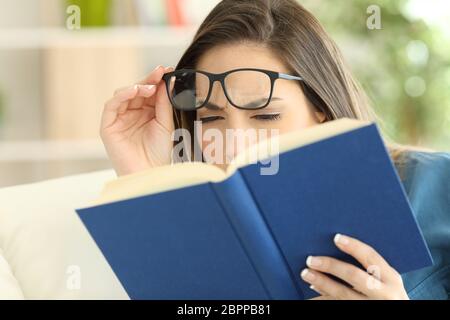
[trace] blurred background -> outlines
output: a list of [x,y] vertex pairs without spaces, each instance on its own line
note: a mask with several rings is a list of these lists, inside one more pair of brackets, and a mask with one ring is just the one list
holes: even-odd
[[[104,103],[112,94],[115,89],[135,82],[159,65],[175,66],[194,34],[197,27],[219,0],[0,0],[0,187],[26,183],[89,171],[111,168],[98,135],[100,118]],[[352,69],[372,100],[376,113],[384,120],[380,124],[386,135],[397,142],[450,152],[450,0],[353,0],[349,1],[323,0],[298,0],[304,6],[315,14],[339,45]],[[373,12],[374,5],[381,10],[381,28],[372,30],[367,27],[367,20]],[[79,28],[73,23],[77,13],[75,5],[81,9],[81,24]]]

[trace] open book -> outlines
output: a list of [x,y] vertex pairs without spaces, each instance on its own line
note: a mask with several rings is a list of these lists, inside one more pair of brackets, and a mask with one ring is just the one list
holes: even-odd
[[[375,124],[349,119],[342,119],[280,136],[276,149],[267,147],[272,141],[267,140],[241,153],[225,171],[205,163],[183,163],[157,168],[118,178],[106,184],[99,198],[88,207],[76,211],[131,299],[304,299],[318,296],[299,276],[308,255],[327,255],[358,265],[355,260],[339,251],[333,244],[333,238],[336,233],[351,235],[372,246],[401,274],[431,265],[432,260],[395,169]],[[275,174],[261,174],[270,159],[278,161],[278,169]]]

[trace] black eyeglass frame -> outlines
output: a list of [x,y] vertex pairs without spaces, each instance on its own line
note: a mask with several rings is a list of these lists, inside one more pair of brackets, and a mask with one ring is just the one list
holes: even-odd
[[[212,91],[213,86],[216,81],[220,82],[225,95],[230,104],[239,109],[246,110],[259,110],[267,107],[270,103],[273,96],[273,93],[276,80],[281,79],[288,80],[305,81],[300,77],[263,69],[251,68],[241,68],[228,71],[220,74],[216,74],[194,69],[184,69],[176,70],[172,72],[164,74],[163,79],[166,85],[167,94],[172,105],[176,109],[182,111],[194,111],[203,108],[209,101]],[[240,72],[241,71],[253,71],[265,73],[269,77],[271,84],[270,94],[266,104],[257,108],[247,108],[241,107],[233,103],[228,94],[225,83],[225,78],[229,75],[236,72]],[[176,103],[173,100],[170,90],[170,79],[180,73],[190,72],[200,73],[208,77],[209,83],[208,93],[204,102],[198,107],[191,109],[186,109],[178,107]]]

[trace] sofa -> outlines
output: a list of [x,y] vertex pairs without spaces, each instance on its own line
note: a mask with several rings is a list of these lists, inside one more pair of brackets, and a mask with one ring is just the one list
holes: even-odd
[[106,299],[123,300],[129,298],[100,251],[76,214],[75,209],[85,207],[99,194],[104,183],[116,177],[114,170],[103,170],[26,185],[0,189],[0,299]]

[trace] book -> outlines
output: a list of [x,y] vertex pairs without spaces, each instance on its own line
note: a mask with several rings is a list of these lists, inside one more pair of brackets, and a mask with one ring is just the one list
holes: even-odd
[[[251,299],[308,299],[318,295],[299,276],[309,255],[325,255],[358,265],[357,261],[337,249],[333,242],[334,234],[341,233],[354,237],[372,246],[401,274],[432,265],[433,261],[413,213],[405,192],[376,124],[352,119],[341,119],[279,136],[277,151],[267,148],[273,139],[266,140],[239,154],[226,170],[201,162],[181,163],[142,171],[107,182],[100,196],[86,207],[77,209],[77,213],[131,299],[204,299],[208,300]],[[269,175],[260,174],[269,161],[277,159],[279,172]],[[250,156],[261,150],[270,150],[255,158]]]

